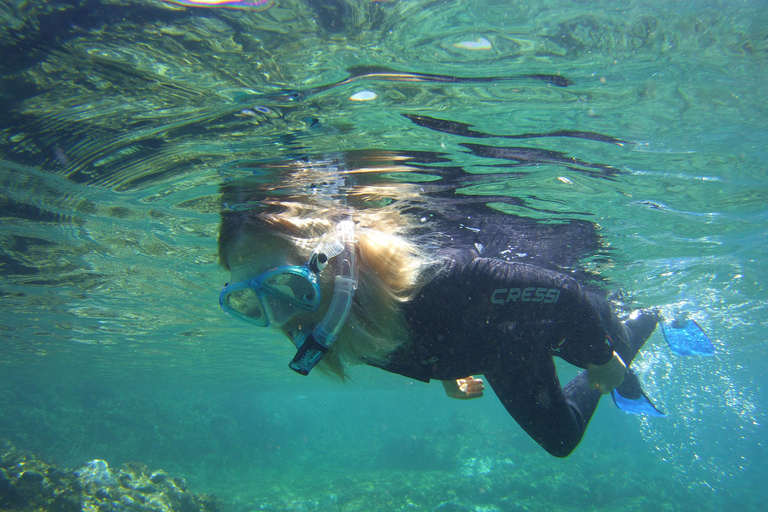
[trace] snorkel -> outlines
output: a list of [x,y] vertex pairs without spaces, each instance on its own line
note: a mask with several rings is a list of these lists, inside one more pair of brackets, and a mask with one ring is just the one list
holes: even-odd
[[339,222],[336,228],[338,235],[333,241],[318,247],[310,260],[310,264],[319,273],[331,257],[339,256],[333,294],[329,308],[322,320],[315,326],[309,334],[299,333],[292,338],[298,351],[288,366],[298,373],[305,376],[315,367],[335,342],[349,315],[357,285],[357,267],[355,259],[355,242],[354,223],[350,217]]

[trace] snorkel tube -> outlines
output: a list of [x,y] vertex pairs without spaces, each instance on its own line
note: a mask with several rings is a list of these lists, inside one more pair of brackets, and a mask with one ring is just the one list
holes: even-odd
[[355,246],[354,223],[351,218],[340,221],[336,229],[340,236],[327,248],[323,247],[316,249],[316,254],[328,258],[335,256],[333,251],[340,256],[337,265],[337,274],[335,278],[333,296],[328,310],[323,318],[312,330],[309,334],[299,334],[292,339],[298,350],[288,367],[300,374],[306,376],[319,362],[336,340],[348,317],[352,304],[357,284],[357,268],[355,260]]

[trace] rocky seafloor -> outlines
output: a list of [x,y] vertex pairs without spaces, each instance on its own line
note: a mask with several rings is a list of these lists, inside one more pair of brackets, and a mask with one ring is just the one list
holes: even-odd
[[221,512],[223,508],[221,503],[216,497],[189,491],[183,478],[170,476],[161,470],[151,471],[142,463],[128,463],[117,469],[111,469],[104,460],[93,460],[76,469],[63,469],[38,460],[33,454],[17,449],[9,442],[0,440],[0,509],[22,512],[30,511],[75,512],[83,511],[116,512]]

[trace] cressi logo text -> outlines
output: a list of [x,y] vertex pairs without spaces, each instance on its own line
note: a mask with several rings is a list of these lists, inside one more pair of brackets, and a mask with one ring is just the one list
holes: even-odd
[[511,302],[529,302],[549,304],[558,302],[561,290],[557,289],[538,287],[527,287],[525,288],[503,288],[495,289],[492,294],[490,299],[493,304],[503,304]]

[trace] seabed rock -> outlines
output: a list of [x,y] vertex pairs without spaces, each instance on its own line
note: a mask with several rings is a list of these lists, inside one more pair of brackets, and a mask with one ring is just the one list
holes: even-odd
[[189,492],[183,478],[171,477],[161,470],[152,472],[141,463],[125,464],[118,470],[110,469],[106,461],[96,460],[87,463],[77,470],[61,469],[37,460],[34,455],[18,450],[6,441],[0,440],[0,510],[11,510],[18,512],[45,510],[58,512],[223,512],[222,503],[214,496]]

